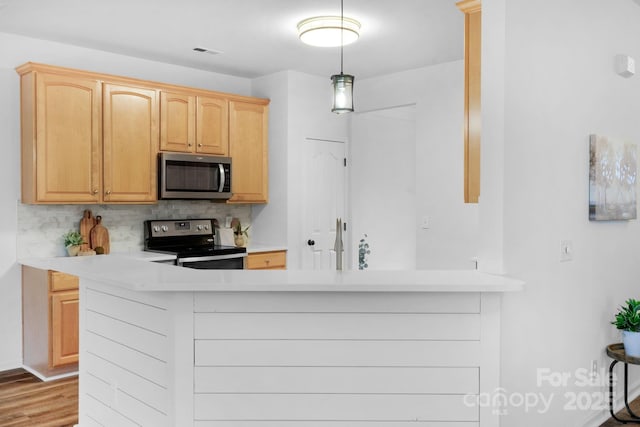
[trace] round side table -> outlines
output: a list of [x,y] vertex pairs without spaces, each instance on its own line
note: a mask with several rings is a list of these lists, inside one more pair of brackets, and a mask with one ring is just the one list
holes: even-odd
[[[640,365],[640,358],[636,357],[628,356],[625,353],[623,343],[614,343],[616,344],[611,344],[606,347],[606,353],[613,360],[609,368],[609,407],[612,418],[617,421],[624,424],[640,424],[640,417],[631,410],[628,400],[628,364]],[[630,417],[629,419],[623,419],[616,416],[614,412],[613,403],[613,369],[618,362],[624,363],[624,403]]]

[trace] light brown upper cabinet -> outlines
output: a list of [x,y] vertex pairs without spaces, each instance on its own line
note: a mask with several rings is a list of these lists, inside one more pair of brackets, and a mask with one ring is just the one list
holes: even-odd
[[232,203],[266,203],[268,199],[268,99],[255,98],[41,64],[27,63],[15,69],[21,75],[22,202],[30,204],[79,204],[118,203],[141,204],[157,202],[157,155],[160,150],[197,153],[232,157]]
[[465,70],[464,111],[464,160],[465,164],[464,191],[464,203],[478,203],[480,192],[481,102],[481,0],[463,0],[457,3],[458,8],[465,14],[465,50],[464,54]]
[[206,154],[210,154],[226,156],[229,154],[229,131],[228,100],[202,96],[197,96],[197,103],[196,140],[196,152]]
[[22,185],[22,203],[95,203],[100,201],[102,146],[101,84],[98,80],[43,72],[29,71],[22,75],[21,81]]
[[21,76],[22,188],[22,202],[31,204],[60,203],[153,203],[157,200],[156,168],[156,156],[158,149],[158,110],[156,90],[107,83],[91,74],[55,67],[29,63],[16,69]]
[[187,152],[226,156],[228,155],[228,103],[226,99],[189,94],[161,91],[161,113],[160,150],[165,151]]
[[233,195],[228,203],[268,203],[268,106],[265,102],[257,103],[238,101],[229,101],[229,139],[230,155],[232,159],[232,187]]
[[156,155],[158,151],[158,121],[157,90],[148,89],[104,83],[104,175],[103,198],[105,202],[119,202],[152,203],[157,200],[157,164]]
[[160,150],[165,151],[190,152],[194,151],[195,141],[195,127],[196,123],[195,106],[195,96],[185,94],[162,91],[160,95]]

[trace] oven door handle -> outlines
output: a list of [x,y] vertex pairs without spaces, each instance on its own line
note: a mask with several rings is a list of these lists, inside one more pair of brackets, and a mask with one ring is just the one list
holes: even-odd
[[225,183],[226,179],[226,176],[222,162],[218,164],[219,173],[220,181],[219,179],[220,184],[219,187],[218,192],[223,192],[224,190]]
[[180,265],[186,262],[199,262],[212,261],[232,259],[238,258],[242,258],[247,256],[247,252],[241,253],[223,255],[201,256],[192,257],[184,258],[177,258],[177,264]]

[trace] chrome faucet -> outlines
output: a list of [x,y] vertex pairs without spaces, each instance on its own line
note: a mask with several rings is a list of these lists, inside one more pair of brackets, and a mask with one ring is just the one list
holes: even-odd
[[344,252],[342,237],[342,222],[341,218],[337,218],[336,223],[336,236],[335,241],[334,248],[336,255],[336,270],[343,270],[343,250]]

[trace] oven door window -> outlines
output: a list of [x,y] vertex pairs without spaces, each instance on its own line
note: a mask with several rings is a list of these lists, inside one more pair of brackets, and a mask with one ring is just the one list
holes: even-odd
[[166,165],[166,180],[165,178],[166,191],[212,192],[218,191],[220,184],[220,175],[218,163],[203,163],[167,160]]
[[180,263],[181,266],[189,268],[198,269],[244,269],[244,258],[242,257],[228,259],[207,261],[197,261]]

